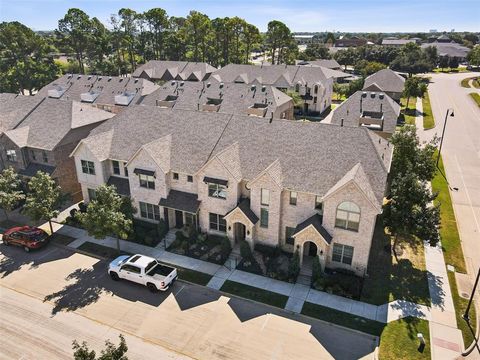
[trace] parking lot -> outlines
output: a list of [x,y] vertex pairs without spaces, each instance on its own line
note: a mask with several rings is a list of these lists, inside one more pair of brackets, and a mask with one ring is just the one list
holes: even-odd
[[372,356],[375,344],[374,337],[341,328],[322,322],[242,299],[231,298],[211,289],[178,281],[166,293],[150,293],[145,287],[124,281],[113,282],[106,273],[107,262],[51,245],[44,249],[26,254],[22,249],[0,245],[0,286],[28,296],[39,302],[50,304],[52,317],[60,316],[66,312],[72,312],[121,332],[194,358],[207,359],[243,359],[247,358],[264,359],[325,359],[329,358],[354,359]]

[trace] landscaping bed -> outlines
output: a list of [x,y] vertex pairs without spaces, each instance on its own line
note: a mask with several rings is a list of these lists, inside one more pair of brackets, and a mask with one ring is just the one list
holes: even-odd
[[341,269],[330,269],[326,268],[324,272],[312,277],[312,288],[320,291],[324,291],[331,294],[357,300],[360,299],[363,285],[363,279],[357,276],[352,272]]
[[227,280],[221,288],[220,291],[236,295],[240,297],[249,299],[260,302],[283,309],[288,301],[288,297],[284,295],[279,294],[247,285],[228,280]]
[[62,245],[67,246],[72,242],[76,240],[75,238],[65,235],[61,234],[57,232],[50,236],[49,241]]
[[[379,352],[378,358],[384,360],[388,360],[407,359],[412,360],[431,359],[430,338],[428,321],[412,317],[408,317],[400,320],[393,321],[387,324],[383,330],[380,337]],[[419,348],[420,343],[417,337],[417,333],[422,333],[425,340],[425,345],[423,349]]]
[[283,251],[279,248],[261,244],[256,244],[253,253],[251,250],[247,242],[242,242],[240,246],[242,260],[237,267],[237,269],[248,272],[272,278],[278,280],[294,283],[298,275],[299,268],[297,269],[294,262],[298,261],[291,254]]
[[339,325],[367,333],[376,336],[380,336],[386,324],[376,321],[361,317],[337,310],[308,302],[305,302],[301,311],[302,314],[308,316]]
[[231,247],[230,240],[225,236],[210,234],[197,233],[196,231],[185,226],[182,230],[177,231],[176,236],[176,240],[169,246],[167,250],[174,253],[187,256],[221,265],[223,265],[229,256],[231,251]]
[[87,241],[77,248],[77,249],[85,252],[91,254],[104,258],[113,259],[121,255],[132,255],[131,253],[120,251],[119,255],[118,250],[113,248]]
[[480,88],[480,78],[478,77],[470,77],[463,79],[461,82],[461,86],[465,88],[470,88],[470,87],[469,83],[471,79],[472,81],[472,83],[475,88]]

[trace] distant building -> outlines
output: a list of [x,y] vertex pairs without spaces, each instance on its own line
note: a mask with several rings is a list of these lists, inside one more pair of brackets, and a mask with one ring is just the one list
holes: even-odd
[[428,43],[422,44],[421,47],[424,48],[432,46],[436,48],[439,56],[455,57],[461,62],[466,61],[466,57],[470,50],[469,48],[459,44],[452,41],[447,41],[446,39],[451,40],[447,37],[442,35],[436,41]]
[[314,35],[298,35],[294,34],[293,36],[298,45],[305,44],[309,44],[314,43]]
[[416,43],[418,42],[414,39],[404,39],[390,38],[386,38],[382,40],[382,44],[383,46],[396,47],[400,47],[405,45],[409,43]]
[[164,61],[152,60],[140,66],[133,72],[132,76],[135,77],[147,79],[153,81],[168,81],[172,80],[195,81],[202,81],[208,79],[211,73],[217,69],[207,63],[198,62],[176,61]]
[[342,38],[335,41],[335,47],[354,47],[363,46],[367,45],[367,40],[356,36],[354,36],[350,38]]

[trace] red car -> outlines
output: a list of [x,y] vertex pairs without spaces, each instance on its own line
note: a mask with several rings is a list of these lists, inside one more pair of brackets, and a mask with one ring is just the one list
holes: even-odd
[[42,247],[46,245],[48,240],[49,235],[43,230],[39,228],[27,226],[21,227],[16,227],[6,230],[3,235],[3,243],[6,245],[11,245],[9,244],[20,246],[28,253],[31,249],[37,249]]

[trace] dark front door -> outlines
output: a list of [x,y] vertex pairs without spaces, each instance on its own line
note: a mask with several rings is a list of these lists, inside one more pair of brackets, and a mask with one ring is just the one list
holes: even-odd
[[235,223],[235,240],[237,243],[242,241],[245,240],[245,234],[246,230],[245,225],[244,225],[240,223]]
[[166,207],[162,208],[164,209],[164,220],[166,225],[168,229],[170,228],[169,223],[168,208],[164,208]]
[[313,257],[317,255],[317,246],[312,242],[310,242],[309,245],[309,249],[308,254],[309,256],[313,256]]
[[182,228],[183,226],[183,215],[182,211],[176,210],[175,211],[175,223],[176,221],[175,227],[178,228]]

